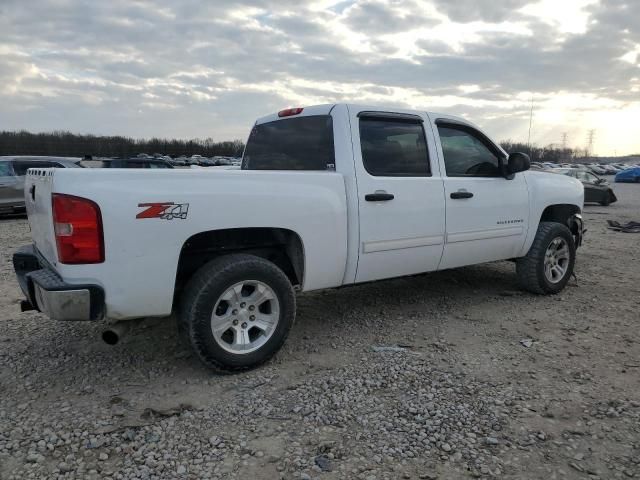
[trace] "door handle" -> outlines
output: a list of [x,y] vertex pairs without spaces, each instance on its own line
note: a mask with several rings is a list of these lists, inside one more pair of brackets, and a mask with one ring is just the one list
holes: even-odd
[[450,198],[453,199],[465,199],[474,197],[473,193],[465,191],[456,191],[458,192],[453,192],[450,194]]
[[374,193],[365,195],[365,200],[368,201],[376,202],[381,201],[389,201],[393,199],[394,199],[394,195],[383,191],[379,191]]

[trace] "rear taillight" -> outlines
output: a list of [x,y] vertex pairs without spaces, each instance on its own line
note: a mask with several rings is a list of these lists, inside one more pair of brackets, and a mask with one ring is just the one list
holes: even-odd
[[104,247],[101,214],[99,206],[94,202],[85,198],[53,193],[52,198],[52,204],[54,227],[59,262],[66,264],[83,264],[102,263],[104,259]]

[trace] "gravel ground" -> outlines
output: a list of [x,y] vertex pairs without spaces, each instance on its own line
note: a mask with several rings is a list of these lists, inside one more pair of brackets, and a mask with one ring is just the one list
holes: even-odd
[[[541,298],[517,291],[513,264],[503,262],[299,296],[298,320],[285,347],[271,363],[255,371],[235,376],[211,376],[177,340],[174,321],[144,320],[116,347],[105,346],[99,338],[99,324],[54,322],[37,313],[18,313],[20,294],[9,260],[14,249],[30,240],[26,219],[0,219],[0,478],[127,478],[378,479],[439,479],[477,477],[567,479],[640,477],[640,295],[640,235],[608,232],[605,219],[640,220],[640,185],[615,185],[620,202],[608,207],[586,207],[587,239],[577,258],[577,277],[561,295]],[[373,348],[400,345],[400,350]]]

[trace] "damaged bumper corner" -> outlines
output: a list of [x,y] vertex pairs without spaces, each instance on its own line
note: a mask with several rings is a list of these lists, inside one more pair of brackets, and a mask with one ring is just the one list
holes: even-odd
[[584,236],[587,230],[584,226],[584,222],[581,214],[575,214],[570,217],[568,224],[569,228],[572,233],[574,237],[574,241],[576,248],[580,247],[582,244]]

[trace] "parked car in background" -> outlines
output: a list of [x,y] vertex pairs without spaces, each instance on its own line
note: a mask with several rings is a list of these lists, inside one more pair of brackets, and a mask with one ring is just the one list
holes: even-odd
[[616,174],[614,181],[621,183],[640,183],[640,167],[637,166],[635,167],[628,168]]
[[620,171],[621,170],[617,167],[613,165],[601,165],[601,168],[605,171],[604,175],[614,175]]
[[214,159],[212,158],[203,157],[200,161],[200,165],[203,166],[207,167],[211,167],[216,165]]
[[607,181],[586,170],[573,168],[560,168],[558,169],[552,169],[551,172],[566,175],[577,179],[584,185],[584,201],[599,203],[604,206],[606,206],[617,201],[617,198]]
[[610,170],[598,165],[591,165],[587,167],[592,171],[590,172],[592,172],[597,175],[606,175]]
[[175,167],[182,167],[188,165],[185,158],[182,157],[174,158],[169,157],[168,162]]
[[175,168],[167,160],[160,159],[136,157],[127,159],[111,158],[85,159],[80,161],[80,166],[88,168],[135,168],[158,169]]
[[24,180],[26,173],[29,168],[79,168],[80,158],[39,156],[5,156],[0,158],[0,214],[15,213],[25,212],[24,187]]

